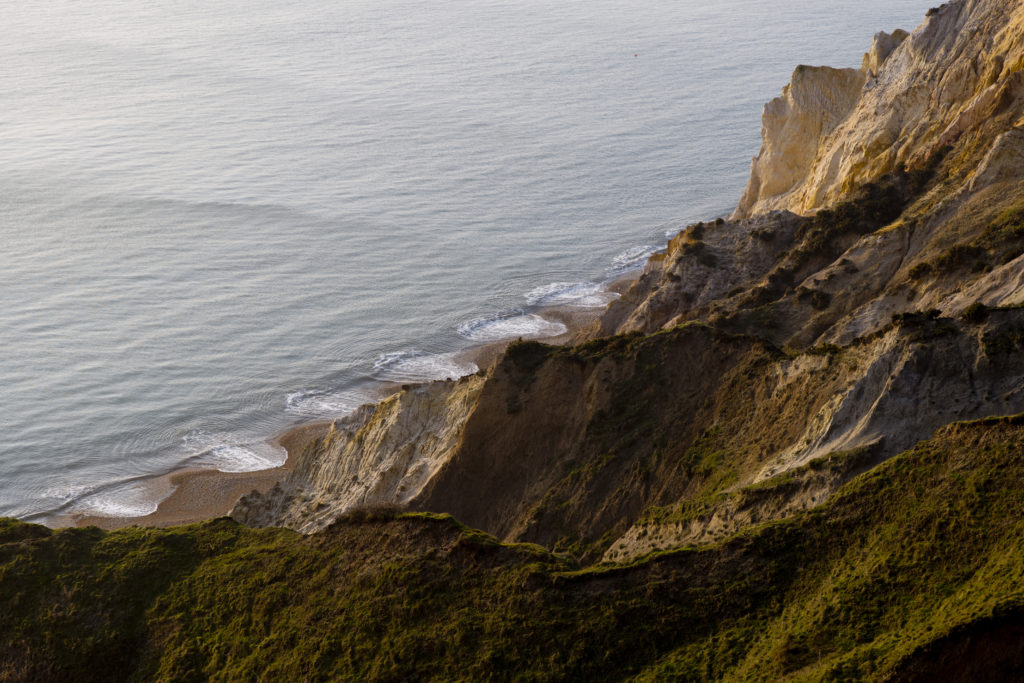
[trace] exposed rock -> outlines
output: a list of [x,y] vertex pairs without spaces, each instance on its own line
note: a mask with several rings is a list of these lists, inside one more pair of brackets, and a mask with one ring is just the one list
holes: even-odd
[[935,11],[915,33],[878,34],[859,71],[801,67],[783,96],[766,107],[764,146],[738,214],[752,217],[690,226],[650,259],[640,277],[571,348],[520,342],[483,375],[411,388],[359,413],[302,456],[294,475],[267,495],[241,500],[233,516],[254,525],[281,524],[305,531],[320,529],[347,510],[366,505],[397,504],[424,511],[447,512],[504,540],[531,541],[590,560],[622,560],[662,548],[709,541],[823,502],[851,477],[959,420],[1024,411],[1024,310],[989,309],[1024,304],[1024,129],[1018,121],[1024,100],[1024,9],[1009,3],[960,0]]
[[284,526],[307,532],[324,527],[343,513],[361,506],[402,505],[417,496],[455,449],[483,383],[482,377],[472,375],[457,381],[440,381],[408,388],[373,406],[365,406],[350,418],[336,423],[324,438],[316,441],[299,457],[293,472],[266,494],[252,493],[240,500],[232,512],[232,518],[251,526]]
[[990,307],[1004,306],[1009,307],[1017,307],[1024,306],[1024,254],[992,271],[955,295],[942,302],[939,309],[945,314],[951,316],[959,316],[970,306],[977,303]]
[[587,331],[586,336],[591,337],[627,332],[649,332],[695,317],[683,315],[726,296],[734,289],[750,289],[769,271],[779,257],[792,243],[794,233],[801,220],[793,214],[781,211],[747,220],[696,224],[681,232],[670,241],[665,252],[651,257],[640,277],[620,299],[610,304],[594,328]]
[[[851,187],[877,179],[903,165],[916,166],[946,145],[957,145],[963,174],[974,169],[997,136],[1018,124],[1024,92],[1024,11],[1017,3],[1003,1],[959,0],[939,7],[909,38],[898,31],[889,36],[880,34],[862,64],[863,82],[857,93],[850,93],[857,79],[836,77],[839,72],[816,72],[812,81],[823,93],[835,93],[835,97],[794,97],[793,93],[806,88],[808,72],[799,70],[782,97],[766,106],[762,150],[753,165],[749,184],[734,215],[735,219],[779,208],[805,214],[838,201]],[[975,182],[976,188],[993,177],[980,173]],[[804,131],[803,139],[793,139],[793,133]]]
[[794,71],[790,84],[784,87],[782,96],[771,101],[765,107],[762,116],[762,149],[752,162],[750,179],[738,206],[731,218],[737,220],[773,209],[788,209],[793,205],[788,196],[799,191],[824,140],[852,110],[868,77],[863,70],[800,66]]
[[426,511],[443,511],[505,540],[532,541],[595,560],[615,543],[614,559],[633,557],[657,547],[715,540],[719,535],[821,502],[860,469],[849,468],[806,476],[801,486],[777,489],[772,497],[735,499],[712,513],[667,526],[642,519],[651,506],[669,508],[742,487],[769,484],[837,453],[870,449],[870,464],[896,454],[951,421],[1024,411],[1024,370],[1016,360],[1024,344],[1024,310],[993,311],[981,325],[923,316],[906,317],[885,333],[844,348],[827,348],[794,355],[782,353],[751,337],[730,337],[702,325],[687,325],[649,337],[624,336],[567,349],[531,343],[517,345],[486,375],[410,388],[342,425],[302,456],[295,474],[267,496],[250,496],[239,503],[233,516],[251,525],[280,524],[307,532],[323,528],[343,512],[365,505],[399,504]]
[[881,66],[898,46],[910,35],[902,29],[897,29],[891,34],[880,32],[875,35],[873,43],[869,51],[862,58],[861,71],[870,79],[875,79]]
[[1024,129],[1015,127],[998,136],[987,154],[970,180],[969,190],[973,192],[1001,181],[1019,178],[1024,165]]

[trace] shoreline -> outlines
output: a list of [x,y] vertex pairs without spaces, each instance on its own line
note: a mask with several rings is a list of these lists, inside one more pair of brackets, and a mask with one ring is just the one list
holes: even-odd
[[83,513],[56,515],[47,520],[47,525],[55,528],[96,526],[106,530],[111,530],[130,526],[161,527],[190,524],[228,515],[238,498],[254,490],[265,492],[291,472],[299,455],[310,442],[326,433],[330,427],[330,422],[318,421],[298,425],[275,437],[271,442],[285,449],[288,457],[283,465],[270,469],[247,472],[223,472],[211,469],[190,468],[173,471],[154,478],[158,485],[173,489],[166,498],[159,502],[156,510],[144,516],[122,517]]
[[[320,420],[298,424],[271,439],[271,443],[284,448],[287,454],[286,462],[279,467],[249,472],[222,472],[218,470],[193,468],[177,470],[153,478],[155,485],[171,489],[171,493],[159,503],[155,511],[144,516],[122,517],[85,513],[51,515],[44,523],[52,528],[96,526],[107,531],[131,526],[162,527],[192,524],[228,515],[240,497],[255,490],[264,493],[286,477],[294,468],[298,457],[312,440],[320,437],[329,430],[332,420]],[[570,306],[561,306],[538,312],[542,317],[563,323],[568,330],[558,336],[536,339],[544,344],[561,345],[573,343],[578,333],[586,328],[604,312],[606,308],[574,308]],[[509,339],[481,344],[462,351],[456,357],[461,361],[472,362],[482,370],[489,368],[515,339]],[[622,294],[641,274],[639,269],[624,274],[609,284],[606,291]],[[401,389],[401,385],[395,384],[382,392],[379,401]]]

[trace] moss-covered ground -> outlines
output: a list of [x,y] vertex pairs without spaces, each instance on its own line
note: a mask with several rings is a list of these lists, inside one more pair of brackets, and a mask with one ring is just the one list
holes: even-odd
[[[853,480],[824,506],[745,531],[712,546],[658,553],[629,565],[580,567],[535,545],[504,545],[445,516],[388,512],[356,514],[315,535],[243,528],[226,519],[172,529],[129,529],[107,533],[93,528],[52,530],[11,520],[0,521],[0,678],[7,680],[659,680],[977,680],[1020,672],[1022,643],[1014,639],[1024,609],[1024,420],[1017,418],[953,425],[932,439]],[[986,657],[946,656],[991,644]]]

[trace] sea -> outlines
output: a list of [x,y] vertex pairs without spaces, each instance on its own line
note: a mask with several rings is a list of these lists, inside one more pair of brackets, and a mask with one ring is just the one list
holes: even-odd
[[857,67],[876,30],[914,29],[932,0],[784,1],[449,0],[435,4],[408,0],[21,0],[4,5],[0,49],[0,515],[46,522],[54,514],[146,515],[161,499],[152,478],[187,466],[247,472],[278,466],[286,456],[271,438],[297,423],[341,416],[378,394],[383,385],[458,376],[477,370],[461,353],[475,345],[519,337],[544,339],[565,329],[544,312],[556,306],[598,310],[614,297],[607,283],[632,271],[685,224],[729,214],[741,194],[760,141],[760,109],[783,88],[797,63]]

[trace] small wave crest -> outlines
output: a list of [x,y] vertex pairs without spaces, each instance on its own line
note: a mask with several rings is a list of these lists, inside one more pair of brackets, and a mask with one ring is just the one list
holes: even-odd
[[420,382],[445,379],[454,379],[477,372],[479,368],[471,362],[459,361],[456,353],[432,354],[414,350],[382,354],[374,364],[374,377],[380,380],[399,383],[412,382]]
[[248,472],[269,469],[280,466],[286,461],[287,453],[283,448],[267,443],[242,443],[228,435],[215,435],[198,430],[189,433],[184,439],[186,449],[191,452],[190,465],[202,467],[209,467],[222,472]]
[[94,515],[105,517],[143,517],[156,511],[160,503],[174,491],[174,487],[151,480],[133,480],[101,487],[91,492],[80,494],[66,509],[66,513]]
[[338,392],[329,390],[311,389],[304,389],[287,395],[285,408],[287,412],[307,416],[330,416],[339,417],[347,415],[354,411],[363,404],[371,401],[371,397],[361,395],[354,392]]
[[614,257],[608,272],[610,276],[617,276],[636,269],[642,268],[645,264],[650,256],[657,252],[662,248],[654,245],[645,245],[632,248],[621,253]]
[[457,327],[458,333],[464,338],[479,342],[490,342],[520,338],[543,338],[557,336],[565,333],[569,330],[563,323],[549,320],[537,314],[515,314],[479,318],[464,322]]
[[568,306],[588,308],[603,307],[620,296],[616,293],[607,291],[603,285],[591,282],[557,282],[538,287],[532,290],[524,296],[530,305],[541,306]]

